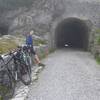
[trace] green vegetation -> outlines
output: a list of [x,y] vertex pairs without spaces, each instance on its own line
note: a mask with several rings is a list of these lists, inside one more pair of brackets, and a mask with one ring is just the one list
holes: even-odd
[[40,53],[39,58],[42,59],[46,57],[46,54],[44,53]]
[[4,97],[0,96],[0,100],[3,100],[3,98]]
[[[0,39],[0,54],[5,53],[11,50],[16,48],[18,46],[16,45],[21,45],[25,43],[25,37],[21,35],[18,34],[20,33],[17,34],[13,36],[5,36],[1,38]],[[46,40],[42,40],[38,39],[39,40],[34,40],[33,42],[35,46],[39,46],[42,45],[47,44],[47,41]]]
[[55,51],[55,48],[53,48],[48,51],[51,53]]
[[99,65],[100,63],[100,56],[97,56],[96,59],[96,61]]
[[4,37],[0,38],[0,54],[5,53],[13,49],[14,49],[19,45],[23,44],[25,40],[23,39],[25,39],[22,35],[18,35],[14,36],[6,35],[7,36],[2,36]]
[[42,44],[47,44],[47,41],[46,40],[42,40],[38,39],[40,40],[35,40],[33,41],[34,45],[39,46],[40,44],[44,45]]
[[0,85],[0,95],[1,93],[0,98],[0,100],[3,100],[3,97],[2,96],[5,96],[8,92],[9,94],[10,87],[8,90],[8,87],[4,85]]
[[11,50],[12,49],[16,48],[17,45],[15,41],[11,39],[0,39],[0,54],[5,53]]
[[[45,58],[47,56],[45,51],[41,49],[40,58],[41,59]],[[48,53],[52,53],[56,50],[53,48],[49,50]]]
[[96,29],[95,33],[98,33],[99,35],[96,36],[96,41],[97,45],[100,45],[100,33],[100,29]]
[[99,65],[100,63],[100,49],[99,51],[100,43],[100,29],[96,29],[95,31],[96,35],[95,39],[96,43],[95,44],[97,48],[95,48],[96,50],[95,55],[96,61]]
[[100,33],[100,29],[96,29],[96,33]]
[[99,35],[96,39],[97,45],[100,45],[100,37]]
[[3,85],[0,85],[0,93],[2,90],[2,94],[7,94],[10,88],[8,90],[8,87]]

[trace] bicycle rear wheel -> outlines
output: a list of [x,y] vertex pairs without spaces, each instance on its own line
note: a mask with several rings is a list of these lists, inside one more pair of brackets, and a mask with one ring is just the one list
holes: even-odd
[[30,56],[28,56],[27,59],[27,64],[28,62],[27,66],[29,66],[30,73],[32,73],[32,60]]
[[15,83],[10,74],[6,71],[1,71],[0,74],[0,94],[3,99],[3,100],[7,100],[13,96],[14,95],[15,87]]
[[31,82],[31,70],[30,66],[26,65],[25,63],[21,61],[19,65],[18,64],[19,73],[19,77],[23,84],[24,83],[25,85],[29,85]]

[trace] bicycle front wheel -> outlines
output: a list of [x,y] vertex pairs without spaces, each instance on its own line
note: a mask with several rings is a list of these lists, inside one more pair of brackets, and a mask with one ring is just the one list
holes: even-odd
[[13,96],[14,95],[15,87],[15,83],[10,74],[6,71],[1,71],[0,74],[0,94],[3,99],[3,100],[7,100]]
[[30,66],[26,65],[26,63],[22,62],[21,61],[19,67],[18,65],[19,69],[18,67],[19,71],[19,77],[23,84],[24,83],[25,85],[29,85],[31,82],[31,71]]

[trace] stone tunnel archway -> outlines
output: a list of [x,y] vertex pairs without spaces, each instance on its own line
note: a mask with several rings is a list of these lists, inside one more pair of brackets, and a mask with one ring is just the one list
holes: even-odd
[[68,18],[66,19],[65,19],[61,22],[60,22],[56,28],[55,33],[56,45],[58,48],[62,48],[65,47],[65,43],[66,44],[70,45],[68,46],[72,48],[77,48],[85,50],[89,49],[88,48],[88,41],[89,35],[88,37],[89,33],[88,35],[89,31],[89,28],[85,22],[86,21],[76,18]]

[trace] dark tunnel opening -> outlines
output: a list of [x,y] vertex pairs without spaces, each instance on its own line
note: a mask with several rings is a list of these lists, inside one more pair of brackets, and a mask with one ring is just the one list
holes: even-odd
[[0,23],[0,35],[2,36],[3,35],[7,35],[8,33],[9,28],[8,24],[4,23]]
[[88,29],[89,31],[88,27],[84,21],[76,18],[69,18],[64,20],[60,23],[59,23],[57,27],[55,32],[56,36],[55,35],[56,39],[56,45],[58,48],[62,48],[65,47],[65,43],[66,45],[67,43],[68,47],[73,48],[75,48],[87,50],[88,46]]

